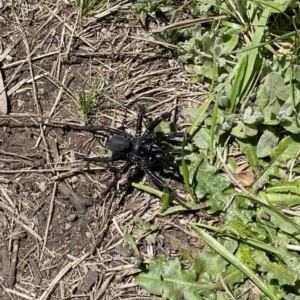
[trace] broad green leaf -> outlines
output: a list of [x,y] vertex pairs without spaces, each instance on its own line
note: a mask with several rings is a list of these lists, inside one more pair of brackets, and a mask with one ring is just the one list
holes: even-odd
[[194,70],[196,73],[198,75],[211,79],[213,78],[213,68],[209,66],[203,65],[195,65],[194,68]]
[[[192,119],[190,120],[194,120],[197,116],[200,111],[200,108],[185,108],[183,111],[183,115],[188,117]],[[203,115],[205,116],[205,118],[209,115],[207,114]],[[203,118],[202,122],[204,120]]]
[[198,300],[202,299],[200,295],[199,291],[203,290],[207,288],[207,284],[201,284],[197,282],[197,276],[195,270],[182,270],[179,260],[177,259],[166,261],[161,259],[156,262],[150,265],[148,272],[142,272],[135,278],[135,282],[150,293],[156,295],[160,296],[167,299],[176,300],[184,299],[189,300]]
[[238,32],[236,29],[232,28],[230,28],[224,33],[223,38],[223,53],[227,53],[227,54],[234,50],[238,43],[239,35],[238,37]]
[[272,150],[277,146],[279,139],[279,137],[277,133],[271,128],[267,128],[263,133],[258,142],[257,147],[257,157],[259,158],[263,158],[269,156]]
[[231,264],[227,269],[226,271],[222,273],[222,278],[224,283],[228,285],[231,289],[234,289],[235,286],[244,282],[246,277],[244,273],[243,273],[237,268],[233,265]]
[[277,96],[276,93],[278,90],[279,89],[285,87],[284,81],[281,75],[277,73],[273,72],[269,74],[268,74],[265,79],[265,83],[266,89],[268,93],[269,99],[269,104],[272,104],[272,102],[277,100]]
[[284,102],[290,97],[291,91],[291,87],[287,85],[285,86],[284,86],[277,88],[276,93],[277,98],[280,100],[284,101]]
[[209,165],[207,159],[204,154],[196,155],[198,154],[192,154],[185,157],[189,168],[190,179],[190,183],[193,188],[198,199],[202,199],[207,196],[211,204],[211,208],[210,212],[212,213],[222,209],[226,203],[226,197],[222,191],[228,187],[229,187],[230,183],[229,179],[219,175],[216,173],[216,169],[213,166]]
[[256,125],[262,123],[264,119],[264,116],[259,107],[255,107],[253,108],[250,106],[248,106],[245,110],[243,114],[242,119],[243,123],[251,125]]
[[205,128],[202,128],[194,135],[193,140],[198,148],[203,149],[208,149],[209,147],[210,132],[209,129]]
[[[198,274],[207,273],[212,281],[216,281],[217,280],[220,273],[223,273],[228,265],[228,261],[221,256],[214,252],[206,251],[202,252],[200,252],[195,260],[195,269]],[[226,249],[232,253],[234,253],[238,247],[238,243],[236,241],[232,240],[222,240],[223,244],[223,245]]]
[[295,116],[289,117],[287,117],[285,122],[281,122],[280,125],[289,132],[295,134],[299,134],[300,132],[300,130],[299,117],[294,115]]
[[146,11],[143,11],[141,12],[139,17],[142,24],[144,27],[146,25],[147,13]]
[[225,271],[229,263],[223,258],[215,252],[209,251],[203,251],[205,252],[200,252],[196,258],[194,264],[195,271],[199,274],[201,274],[202,280],[205,278],[211,280],[212,282],[217,280],[218,279],[218,275]]
[[[241,243],[236,253],[237,258],[241,260],[241,262],[242,262],[253,269],[257,268],[256,267],[256,263],[253,257],[253,254],[254,248],[249,245],[250,244],[245,243]],[[248,240],[247,238],[246,240]]]
[[269,101],[269,93],[267,88],[266,85],[263,84],[258,87],[256,101],[255,99],[255,104],[262,110],[266,107]]
[[287,266],[283,264],[279,264],[275,262],[271,262],[264,252],[259,251],[259,252],[256,256],[254,253],[254,258],[256,262],[259,266],[259,270],[264,273],[265,278],[271,281],[272,280],[278,280],[280,286],[285,285],[289,285],[294,286],[295,283],[299,278],[298,274]]
[[200,79],[199,78],[198,76],[192,76],[190,79],[190,83],[193,84],[198,83]]
[[248,137],[255,136],[257,133],[257,128],[253,125],[249,125],[245,124],[241,121],[238,121],[234,127],[232,128],[231,133],[234,136],[241,139],[244,139]]

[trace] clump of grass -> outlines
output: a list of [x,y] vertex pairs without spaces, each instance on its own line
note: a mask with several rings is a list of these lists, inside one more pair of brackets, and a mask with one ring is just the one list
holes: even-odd
[[81,14],[84,15],[89,16],[94,15],[107,9],[111,6],[111,1],[103,0],[74,0],[69,2],[73,5],[74,8],[80,11]]
[[87,120],[93,117],[95,107],[99,102],[99,100],[103,94],[104,90],[103,91],[104,84],[100,82],[100,78],[96,78],[93,82],[90,90],[88,91],[84,90],[76,94],[73,94],[72,98],[76,105],[81,118]]

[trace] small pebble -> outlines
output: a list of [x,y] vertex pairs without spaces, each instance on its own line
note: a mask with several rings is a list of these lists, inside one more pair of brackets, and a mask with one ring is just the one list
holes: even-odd
[[78,177],[77,176],[73,176],[70,181],[71,181],[72,184],[74,184],[78,182]]
[[77,214],[71,214],[66,218],[68,222],[75,222],[77,219]]
[[73,223],[66,223],[65,228],[66,231],[70,230],[73,226],[75,224]]
[[35,168],[42,167],[43,166],[45,162],[44,163],[44,159],[38,159],[34,161],[34,166]]
[[37,220],[39,224],[40,224],[46,221],[47,218],[44,212],[37,212],[36,217]]
[[98,274],[95,272],[91,270],[89,270],[84,278],[83,282],[80,288],[80,291],[85,293],[89,292],[92,288],[92,286],[96,283],[98,278]]
[[42,193],[43,192],[46,190],[46,183],[44,182],[42,182],[38,184],[39,189]]

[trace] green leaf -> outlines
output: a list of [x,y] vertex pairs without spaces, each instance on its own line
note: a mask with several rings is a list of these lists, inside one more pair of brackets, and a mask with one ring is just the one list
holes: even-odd
[[223,38],[223,50],[222,52],[227,54],[231,52],[231,51],[235,49],[238,43],[239,36],[237,30],[233,28],[230,28],[224,33]]
[[199,82],[199,77],[197,76],[191,76],[190,81],[191,84],[194,84]]
[[257,63],[259,59],[258,55],[259,51],[259,45],[263,39],[265,35],[265,31],[267,23],[269,19],[270,11],[267,9],[262,10],[258,15],[257,8],[255,4],[251,2],[247,2],[248,4],[247,10],[251,20],[252,25],[255,27],[255,30],[253,38],[251,42],[252,49],[248,52],[243,54],[244,56],[246,53],[247,57],[244,75],[239,85],[239,91],[240,101],[243,102],[246,96],[248,91],[250,91],[254,83],[255,75],[259,73],[259,69],[254,67]]
[[132,249],[133,251],[135,256],[138,257],[140,256],[139,251],[135,243],[133,236],[126,231],[125,230],[123,237],[124,241],[126,241]]
[[[199,274],[207,273],[209,276],[210,280],[215,281],[218,279],[219,275],[225,271],[228,265],[228,261],[218,254],[219,253],[208,251],[203,251],[205,252],[200,252],[195,260],[194,265],[195,270]],[[238,244],[236,241],[232,240],[226,240],[223,244],[225,245],[223,245],[226,249],[232,253],[237,250]]]
[[242,139],[237,139],[237,141],[240,147],[240,149],[246,156],[248,162],[251,166],[255,173],[259,173],[260,170],[257,169],[257,167],[260,164],[257,156],[257,137],[255,136],[253,137],[249,137],[246,139],[240,140]]
[[234,113],[238,104],[239,101],[236,101],[240,98],[238,96],[241,88],[245,72],[246,71],[247,61],[248,56],[244,54],[240,57],[238,62],[231,73],[230,77],[234,78],[233,79],[232,87],[230,93],[229,100],[229,108],[228,106],[229,113]]
[[270,10],[270,12],[275,13],[281,13],[285,11],[290,3],[291,3],[291,0],[275,0],[269,1],[265,0],[261,0],[260,3],[260,4],[264,6]]
[[146,26],[147,12],[145,11],[143,11],[141,12],[139,17],[141,22],[143,25],[144,26]]
[[161,215],[168,215],[180,212],[189,211],[194,211],[198,210],[205,209],[209,206],[207,202],[203,202],[199,204],[191,203],[185,203],[185,206],[179,205],[169,207],[163,211],[162,210]]
[[296,179],[292,181],[287,181],[273,182],[269,184],[266,190],[266,192],[271,193],[280,193],[289,192],[300,195],[300,179]]
[[300,82],[300,65],[296,64],[294,64],[293,67],[293,75],[296,81],[297,80],[299,84]]
[[226,203],[226,197],[223,192],[230,184],[230,180],[220,175],[216,174],[216,170],[213,166],[209,165],[207,159],[204,154],[196,155],[198,154],[192,154],[185,157],[189,168],[190,179],[190,183],[193,188],[198,199],[203,199],[206,195],[210,201],[211,207],[210,213],[212,213],[223,208]]
[[202,127],[198,132],[194,135],[193,140],[195,142],[196,146],[200,148],[201,149],[208,149],[209,147],[210,137],[210,133],[209,129],[205,128]]
[[257,179],[253,185],[253,188],[257,190],[261,188],[268,179],[270,175],[274,174],[275,171],[278,166],[286,164],[288,160],[293,159],[295,158],[300,148],[300,137],[296,135],[292,135],[287,137],[280,141],[280,142],[276,148],[270,153],[271,159],[271,161],[265,169],[263,173]]
[[252,125],[256,125],[262,123],[264,119],[264,116],[259,107],[255,107],[253,108],[250,106],[248,106],[244,111],[242,118],[242,121],[246,124]]
[[244,273],[243,273],[237,268],[233,265],[231,264],[227,269],[226,271],[222,273],[222,276],[223,282],[227,284],[232,290],[237,284],[242,283],[243,283],[246,277]]
[[194,66],[194,70],[198,76],[199,75],[200,75],[207,78],[212,79],[213,77],[213,68],[209,66],[203,65],[196,65]]
[[275,130],[271,128],[267,128],[263,133],[258,142],[257,147],[257,157],[259,158],[268,157],[273,149],[277,146],[279,139],[279,137]]
[[[207,98],[206,99],[199,110],[198,109],[196,117],[193,120],[193,122],[189,129],[188,133],[191,135],[192,135],[196,132],[197,128],[203,121],[208,116],[207,111],[210,104],[213,100],[214,98],[211,96]],[[191,109],[194,110],[196,113],[196,110],[195,109]]]
[[[265,208],[266,213],[270,215],[271,219],[271,221],[276,227],[281,229],[283,232],[288,233],[294,235],[299,233],[299,229],[295,228],[294,224],[298,224],[299,227],[299,218],[294,218],[286,216],[283,219],[281,215],[275,213],[267,208]],[[286,218],[289,218],[289,221],[291,222],[287,222]]]
[[234,127],[232,128],[231,133],[234,136],[238,138],[244,139],[248,137],[255,136],[257,133],[257,129],[255,126],[251,125],[244,124],[242,121],[238,121]]
[[212,42],[208,32],[206,33],[208,34],[204,34],[201,40],[202,42],[202,47],[204,52],[209,53],[210,53],[212,44]]
[[273,72],[269,74],[268,74],[265,79],[265,84],[269,97],[269,103],[277,100],[277,96],[276,93],[278,90],[279,89],[285,87],[284,80],[280,74]]
[[[298,194],[285,193],[281,193],[277,192],[273,193],[267,190],[267,198],[270,204],[271,203],[273,205],[285,205],[290,207],[295,206],[300,204],[300,198]],[[266,198],[266,195],[262,192],[259,193],[259,194],[261,198]]]
[[254,253],[254,258],[256,262],[260,267],[259,269],[260,271],[265,273],[265,278],[271,281],[272,280],[278,280],[280,286],[285,285],[289,285],[293,286],[298,278],[298,274],[287,266],[283,264],[279,264],[274,262],[271,262],[268,258],[265,253],[259,251],[256,256]]
[[173,7],[171,6],[161,6],[158,8],[158,12],[159,11],[163,13],[169,12],[169,11],[173,10]]
[[197,227],[197,224],[193,223],[190,223],[190,224],[192,228],[200,238],[202,238],[207,244],[224,258],[234,265],[236,267],[242,272],[250,278],[269,298],[273,300],[277,300],[282,299],[283,294],[277,294],[279,295],[274,294],[274,293],[267,284],[262,281],[252,270],[241,262],[238,258],[228,251],[228,250],[212,237],[208,234],[202,230]]
[[200,295],[199,290],[203,290],[208,286],[205,284],[200,284],[196,282],[197,277],[195,270],[182,270],[180,263],[178,259],[167,261],[161,259],[150,265],[149,271],[146,274],[145,272],[141,273],[136,277],[135,282],[150,293],[156,295],[160,296],[167,299],[176,300],[184,299],[189,300],[198,300],[202,299]]

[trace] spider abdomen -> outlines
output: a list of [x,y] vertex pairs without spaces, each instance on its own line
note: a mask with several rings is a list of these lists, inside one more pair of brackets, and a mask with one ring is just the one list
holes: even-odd
[[109,140],[106,146],[107,148],[113,152],[124,153],[126,153],[130,151],[131,149],[131,142],[129,138],[119,135],[113,135]]

